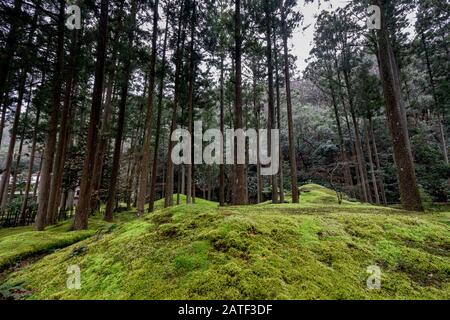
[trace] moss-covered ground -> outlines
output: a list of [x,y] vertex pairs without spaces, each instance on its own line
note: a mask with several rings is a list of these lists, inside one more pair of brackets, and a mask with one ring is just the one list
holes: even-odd
[[[195,205],[182,205],[163,210],[160,202],[156,212],[134,220],[132,212],[119,214],[114,228],[101,222],[99,218],[92,218],[90,230],[78,233],[67,232],[68,223],[39,234],[28,228],[0,230],[0,262],[9,264],[33,253],[62,248],[8,275],[0,289],[19,287],[27,293],[23,297],[30,299],[450,299],[450,210],[421,214],[345,201],[339,206],[333,191],[316,185],[308,185],[302,188],[302,203],[274,205],[268,203],[251,206],[218,208],[217,203],[199,199]],[[66,288],[67,268],[72,265],[79,265],[81,272],[81,290],[70,290]],[[368,290],[366,282],[368,277],[367,268],[374,265],[381,268],[381,290]]]

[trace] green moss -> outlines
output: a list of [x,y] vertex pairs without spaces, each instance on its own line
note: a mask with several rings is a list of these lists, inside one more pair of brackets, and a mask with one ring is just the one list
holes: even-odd
[[[219,208],[216,203],[198,199],[195,205],[181,205],[163,210],[161,200],[157,204],[157,211],[142,218],[124,223],[118,223],[117,227],[60,250],[11,275],[5,286],[19,284],[31,292],[28,299],[450,299],[450,232],[448,226],[450,212],[443,211],[422,214],[349,202],[338,205],[333,191],[319,186],[308,185],[309,192],[302,193],[302,203],[298,205],[289,204],[273,205],[269,203],[253,206]],[[80,291],[66,289],[67,269],[70,265],[80,265],[82,286]],[[378,265],[382,272],[382,290],[367,290],[368,266]]]

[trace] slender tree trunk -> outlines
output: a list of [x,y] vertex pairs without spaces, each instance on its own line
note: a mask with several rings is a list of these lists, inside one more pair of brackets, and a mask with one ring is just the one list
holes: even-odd
[[[188,96],[188,130],[190,134],[191,138],[191,145],[193,150],[194,137],[193,136],[193,93],[194,89],[195,69],[195,64],[194,57],[195,53],[194,49],[195,35],[195,8],[196,4],[194,0],[193,4],[193,11],[191,21],[191,32],[190,55],[189,77]],[[191,152],[191,162],[186,164],[187,174],[187,186],[186,203],[191,204],[192,189],[193,177],[193,163],[192,161],[194,157],[193,152]]]
[[45,227],[47,214],[49,203],[49,195],[53,163],[57,137],[58,120],[60,108],[60,102],[62,86],[62,76],[64,65],[64,35],[65,1],[63,0],[59,0],[58,32],[57,49],[57,55],[55,65],[55,73],[53,83],[53,91],[52,108],[48,128],[49,128],[46,140],[45,148],[42,161],[42,169],[40,175],[41,177],[38,200],[38,209],[35,228],[39,231],[43,231]]
[[343,70],[345,85],[347,90],[349,106],[350,106],[350,113],[355,133],[355,146],[357,159],[359,170],[359,177],[360,175],[362,189],[365,202],[372,202],[370,187],[369,187],[366,168],[365,167],[365,163],[359,127],[358,121],[356,117],[356,114],[353,101],[353,94],[352,90],[349,76],[347,70]]
[[184,50],[185,34],[183,19],[185,8],[185,0],[181,0],[181,5],[179,17],[176,51],[175,84],[174,101],[172,109],[171,124],[168,140],[168,145],[167,166],[166,171],[165,194],[165,207],[169,207],[173,205],[174,170],[174,165],[171,156],[174,144],[171,139],[172,134],[176,128],[177,122],[177,112],[180,95],[179,89]]
[[[1,56],[0,63],[0,102],[2,101],[8,88],[6,88],[10,70],[14,55],[18,43],[17,39],[19,33],[20,17],[22,9],[22,0],[14,0],[14,8],[12,12],[13,14],[12,20],[9,32],[6,39],[5,48],[4,52]],[[5,124],[5,116],[2,111],[2,123]],[[2,141],[2,136],[0,133],[0,146]],[[1,127],[0,129],[2,132],[4,127]]]
[[366,119],[364,119],[365,137],[366,146],[368,153],[369,165],[371,173],[371,178],[374,191],[375,199],[377,205],[381,205],[380,198],[378,188],[377,181],[375,173],[375,168],[373,163],[373,159],[372,150],[369,137],[369,133],[370,131],[368,127]]
[[17,180],[18,175],[20,170],[20,164],[22,156],[23,146],[24,141],[25,139],[26,127],[25,125],[28,119],[29,110],[31,101],[32,91],[33,78],[31,78],[29,91],[29,95],[25,114],[23,122],[24,122],[24,126],[21,133],[18,151],[14,167],[13,173],[13,177],[11,185],[11,189],[9,197],[7,200],[7,203],[14,199],[15,195]]
[[101,0],[100,9],[99,31],[96,55],[96,62],[94,86],[90,118],[90,122],[87,145],[81,180],[80,193],[79,201],[73,223],[72,228],[75,230],[83,230],[88,228],[88,220],[92,182],[91,175],[94,168],[96,148],[98,141],[98,126],[100,121],[100,117],[102,102],[102,96],[104,76],[104,70],[106,55],[108,32],[108,14],[109,0]]
[[[353,190],[352,191],[353,184],[350,170],[348,160],[347,152],[343,133],[340,119],[337,101],[335,91],[332,84],[330,84],[330,90],[332,98],[333,104],[333,108],[336,120],[338,131],[339,140],[341,152],[342,159],[344,163],[344,176],[346,183],[350,188],[351,186],[351,194]],[[351,195],[354,196],[354,194]]]
[[56,223],[57,214],[60,201],[61,190],[66,154],[68,148],[69,138],[70,120],[72,112],[73,96],[73,92],[72,92],[76,82],[76,74],[77,70],[76,65],[78,45],[79,45],[78,38],[78,32],[76,29],[73,35],[71,53],[67,76],[65,89],[63,109],[61,117],[61,122],[59,132],[59,140],[56,150],[56,154],[53,166],[53,173],[51,181],[51,188],[47,216],[47,224],[52,224]]
[[[113,209],[116,197],[116,187],[119,174],[122,143],[125,123],[126,109],[126,105],[129,87],[129,81],[131,73],[131,58],[129,54],[125,54],[123,60],[124,74],[121,86],[121,93],[119,105],[119,113],[116,137],[115,140],[112,171],[108,192],[108,199],[107,201],[104,219],[109,222],[113,221]],[[128,48],[131,49],[133,45],[135,31],[134,33],[136,22],[137,0],[133,0],[132,4],[130,22],[128,26]],[[151,90],[149,94],[151,95]]]
[[[280,105],[281,107],[280,98],[280,80],[278,67],[279,63],[278,58],[278,50],[276,38],[276,34],[274,31],[274,48],[275,68],[275,72],[276,94],[276,105],[277,129],[281,130],[281,114]],[[280,192],[279,195],[280,199],[280,203],[284,203],[284,180],[283,163],[283,159],[282,150],[280,145],[279,152],[279,163],[280,167],[279,172],[279,188]]]
[[435,82],[432,70],[431,65],[428,48],[427,46],[425,34],[421,33],[421,38],[424,49],[426,61],[427,70],[428,74],[434,102],[435,112],[438,116],[437,116],[439,127],[439,137],[441,142],[441,146],[445,163],[449,164],[448,148],[447,144],[447,140],[446,140],[444,127],[439,115],[440,114],[439,107],[439,101],[438,96],[436,90]]
[[398,69],[391,42],[389,36],[389,32],[384,10],[386,6],[385,0],[374,0],[373,3],[381,8],[381,30],[377,31],[377,36],[380,61],[380,72],[386,104],[388,122],[393,142],[394,152],[394,156],[397,168],[401,199],[404,209],[411,211],[423,211],[422,203],[417,183],[406,120],[406,115],[402,106],[403,103],[401,89],[398,81]]
[[288,38],[286,20],[286,16],[285,9],[283,5],[283,1],[280,1],[281,5],[281,14],[282,22],[281,27],[283,42],[284,68],[285,85],[288,122],[289,155],[291,180],[292,198],[292,203],[299,203],[299,192],[298,188],[297,167],[296,153],[295,136],[293,120],[292,109],[291,87],[290,82],[289,57],[288,44]]
[[[266,30],[266,34],[267,50],[266,54],[267,58],[268,78],[268,145],[268,149],[272,157],[274,156],[272,152],[272,143],[273,145],[271,130],[276,128],[275,124],[274,101],[274,90],[273,71],[274,73],[272,54],[272,13],[270,8],[270,4],[269,0],[265,0],[264,4],[265,6]],[[272,203],[279,203],[279,197],[278,182],[276,176],[278,172],[273,172],[272,181]]]
[[152,50],[150,64],[148,97],[144,139],[142,151],[141,169],[140,171],[137,204],[137,212],[138,216],[142,216],[144,213],[144,209],[146,201],[148,182],[150,154],[151,150],[150,149],[152,132],[153,103],[155,84],[155,72],[157,48],[158,28],[158,11],[159,1],[156,0],[154,4],[153,31],[152,29]]
[[[43,157],[44,156],[40,155],[39,170],[37,174],[36,181],[36,182],[33,189],[33,198],[36,198],[38,190],[40,184],[40,180],[43,164]],[[39,199],[37,199],[38,205],[39,203]]]
[[[224,60],[225,58],[222,50],[220,58],[220,129],[223,136],[225,132],[224,123],[224,65]],[[224,142],[222,138],[221,144],[222,160],[219,166],[219,202],[222,207],[225,205],[225,172],[224,155],[225,153]]]
[[260,105],[258,101],[257,82],[258,77],[257,70],[257,62],[253,60],[252,64],[253,80],[253,106],[255,114],[255,127],[257,134],[258,132],[257,139],[257,165],[256,163],[257,169],[257,203],[262,203],[262,180],[261,173],[260,150],[260,137],[259,133],[260,117]]
[[[95,160],[92,182],[92,187],[90,209],[92,213],[100,209],[100,190],[104,166],[105,156],[110,139],[108,130],[110,126],[113,110],[113,101],[115,90],[115,83],[116,77],[118,49],[117,44],[123,28],[123,19],[120,15],[112,42],[112,48],[111,65],[108,71],[108,80],[106,84],[106,92],[104,102],[102,119],[101,121],[99,135],[99,142],[97,146]],[[125,14],[123,10],[125,0],[121,0],[119,3],[118,8],[119,15]]]
[[375,157],[375,161],[377,169],[378,174],[377,175],[380,189],[381,197],[382,201],[385,206],[387,206],[387,201],[385,189],[384,184],[384,177],[381,166],[375,136],[373,130],[373,122],[371,117],[369,117],[369,122],[370,136],[373,144],[373,148]]
[[40,111],[41,113],[40,107],[38,107],[35,120],[31,151],[29,162],[28,172],[25,189],[23,201],[21,207],[20,225],[26,225],[26,210],[27,210],[29,194],[31,186],[31,181],[32,177],[36,151],[37,138],[37,134],[39,127],[40,115]]
[[169,23],[169,19],[166,19],[165,33],[164,38],[163,51],[162,62],[159,86],[158,101],[158,105],[156,127],[155,142],[154,153],[154,157],[152,166],[152,170],[149,207],[148,212],[154,212],[154,204],[156,196],[156,187],[158,175],[158,167],[160,146],[161,132],[161,126],[162,110],[164,91],[164,84],[166,69],[166,56],[168,35]]
[[22,75],[19,86],[19,94],[15,112],[14,117],[13,125],[11,131],[10,141],[7,155],[5,163],[5,168],[2,175],[0,182],[0,202],[2,211],[4,211],[6,207],[7,191],[9,183],[13,161],[15,146],[20,118],[25,88],[25,84],[27,75],[25,69]]
[[[234,126],[235,130],[243,129],[242,110],[242,46],[241,23],[242,18],[241,15],[241,0],[235,0],[235,13],[234,17],[235,21],[235,29],[234,33],[235,45],[235,83]],[[245,169],[245,164],[238,164],[238,148],[237,143],[234,143],[234,167],[235,177],[234,204],[239,205],[243,205],[247,204],[245,189],[246,184]]]

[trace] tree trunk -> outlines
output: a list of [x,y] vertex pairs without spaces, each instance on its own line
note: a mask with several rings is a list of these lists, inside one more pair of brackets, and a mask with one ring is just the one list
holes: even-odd
[[10,141],[6,158],[5,165],[2,176],[0,182],[0,199],[1,211],[5,210],[7,203],[6,204],[7,193],[11,172],[13,161],[15,146],[20,118],[25,88],[25,84],[27,76],[26,70],[24,70],[20,80],[18,101],[16,107],[13,124],[11,131]]
[[151,157],[150,151],[152,132],[153,103],[155,84],[155,72],[157,48],[158,26],[158,9],[159,1],[156,0],[154,4],[153,31],[152,29],[152,50],[150,64],[148,97],[144,139],[142,151],[141,170],[139,178],[139,182],[137,202],[137,212],[138,216],[142,216],[144,213],[144,209],[146,201],[148,182],[149,167],[150,155]]
[[14,168],[13,173],[13,177],[11,185],[11,189],[10,194],[8,199],[7,197],[7,203],[14,199],[15,195],[17,181],[17,177],[19,173],[20,167],[20,162],[22,157],[23,145],[25,139],[26,127],[25,125],[28,119],[29,110],[31,101],[32,91],[33,78],[31,78],[30,82],[29,95],[25,114],[23,122],[24,122],[24,126],[21,133],[19,146]]
[[281,14],[282,22],[281,27],[283,42],[284,67],[284,71],[286,94],[287,113],[288,119],[288,128],[289,150],[290,172],[291,178],[292,200],[293,203],[299,203],[299,194],[298,187],[297,168],[296,151],[294,125],[293,123],[292,106],[291,90],[290,81],[289,59],[288,42],[288,38],[286,22],[286,16],[285,9],[283,5],[283,1],[280,1],[281,5]]
[[[191,21],[191,32],[190,55],[189,77],[188,96],[188,130],[190,134],[191,138],[191,146],[193,150],[194,137],[193,133],[193,93],[194,89],[195,69],[195,53],[194,49],[195,35],[195,9],[196,4],[195,0],[194,0],[192,6],[193,4],[193,11]],[[187,174],[186,185],[187,183],[186,202],[187,204],[191,204],[192,189],[193,177],[193,161],[194,155],[191,151],[191,163],[186,163]]]
[[[276,128],[281,131],[281,114],[280,105],[281,107],[280,98],[280,80],[278,67],[279,63],[278,60],[278,51],[276,39],[276,34],[274,31],[274,48],[275,68],[275,72],[276,94],[276,111],[277,123]],[[280,189],[279,197],[280,203],[284,203],[284,183],[283,162],[283,158],[282,151],[280,145],[279,154],[279,163],[280,167],[279,172],[279,191]]]
[[370,131],[368,127],[366,119],[364,119],[365,137],[366,146],[368,153],[369,165],[371,173],[371,178],[374,191],[375,199],[377,205],[381,205],[380,199],[375,171],[373,160],[372,150],[369,137],[369,133]]
[[375,136],[373,130],[373,122],[371,117],[370,116],[369,121],[370,134],[373,145],[373,149],[375,157],[376,165],[378,174],[377,175],[380,189],[381,197],[382,201],[385,206],[387,206],[387,201],[385,189],[384,184],[384,177],[381,166]]
[[372,202],[371,191],[368,183],[367,172],[365,165],[364,155],[361,140],[360,132],[353,101],[353,94],[349,76],[348,71],[344,68],[343,72],[345,85],[347,90],[349,106],[350,106],[350,114],[355,134],[355,146],[361,184],[363,195],[364,202]]
[[94,168],[96,148],[98,141],[98,126],[100,121],[100,117],[102,102],[102,96],[104,76],[104,69],[105,63],[108,33],[108,9],[109,5],[108,0],[101,0],[101,5],[98,39],[96,54],[96,62],[94,86],[90,118],[90,122],[87,145],[81,180],[80,193],[79,201],[73,223],[72,230],[85,230],[88,226],[88,220],[92,182],[91,175]]
[[[267,58],[268,80],[268,145],[268,152],[273,158],[272,149],[272,137],[271,130],[276,128],[275,124],[274,103],[274,90],[273,72],[274,72],[272,56],[272,13],[270,8],[270,4],[269,0],[265,0],[265,7],[266,29],[266,36],[267,50],[266,54]],[[278,172],[273,172],[272,181],[272,203],[279,203],[278,182],[276,176]]]
[[[9,72],[14,56],[15,51],[18,43],[17,39],[18,37],[20,21],[20,17],[22,10],[22,0],[14,0],[14,5],[12,21],[10,29],[6,39],[5,48],[4,54],[1,55],[0,64],[0,102],[3,101],[7,88],[6,89],[7,81],[9,76]],[[5,124],[5,115],[2,114],[2,123]],[[0,146],[2,141],[2,135],[0,132]],[[3,127],[1,127],[0,130],[3,131]]]
[[394,156],[397,168],[401,199],[404,209],[411,211],[423,211],[422,203],[417,183],[406,120],[406,115],[402,106],[403,103],[401,89],[398,82],[398,70],[396,61],[389,36],[389,32],[384,10],[386,5],[384,0],[375,0],[374,4],[379,6],[382,12],[381,17],[381,30],[377,31],[377,36],[380,61],[379,67],[386,104],[388,122],[393,142],[394,152]]
[[351,193],[354,198],[353,189],[353,183],[350,170],[349,165],[346,147],[340,119],[337,101],[335,91],[332,84],[330,82],[330,90],[332,98],[333,104],[333,108],[336,120],[336,123],[338,131],[339,140],[342,159],[344,163],[344,176],[346,183],[351,189]]
[[[28,204],[28,199],[31,186],[31,181],[32,177],[36,151],[37,137],[37,133],[39,128],[40,114],[41,110],[38,106],[34,126],[34,130],[33,134],[32,143],[31,153],[29,161],[28,173],[26,183],[23,201],[21,207],[20,225],[26,225],[26,212]],[[44,79],[42,82],[43,83]]]
[[[225,58],[222,50],[220,58],[220,130],[223,136],[225,132],[224,123],[224,65],[224,60]],[[219,203],[222,208],[225,204],[225,170],[224,157],[225,151],[223,138],[221,142],[222,161],[219,167]]]
[[53,173],[51,181],[51,188],[47,216],[47,224],[55,224],[58,211],[58,207],[60,203],[61,189],[64,170],[64,167],[68,145],[69,136],[70,120],[72,112],[73,96],[73,88],[75,87],[77,70],[76,66],[77,56],[77,52],[79,44],[78,39],[78,32],[76,29],[73,35],[71,53],[67,76],[64,98],[63,111],[61,117],[61,122],[59,132],[59,139],[56,151],[56,154],[53,166]]
[[59,0],[60,10],[59,8],[58,25],[57,55],[55,65],[55,73],[53,83],[53,91],[52,108],[48,128],[49,128],[46,140],[45,148],[42,161],[42,169],[40,175],[41,178],[38,199],[38,209],[35,228],[39,231],[43,231],[45,227],[47,214],[49,203],[49,195],[53,163],[57,137],[58,120],[60,108],[60,102],[62,86],[62,76],[64,65],[64,36],[65,0]]
[[154,212],[154,204],[156,196],[156,187],[158,175],[158,170],[159,154],[161,134],[161,128],[162,108],[164,92],[164,84],[166,69],[166,56],[168,35],[169,23],[169,19],[166,19],[165,33],[164,38],[163,51],[162,62],[159,86],[158,101],[158,105],[156,127],[155,142],[154,153],[154,157],[152,167],[151,185],[150,192],[150,196],[149,207],[148,212]]
[[180,95],[179,89],[181,72],[182,70],[185,36],[185,27],[183,21],[183,17],[185,9],[185,0],[181,0],[182,4],[180,9],[178,29],[176,51],[175,84],[174,101],[172,109],[171,124],[168,140],[168,150],[166,174],[165,191],[165,207],[169,207],[173,205],[174,170],[174,165],[171,156],[174,144],[171,140],[171,134],[175,131],[177,123],[177,112]]
[[[109,222],[113,222],[113,213],[116,196],[116,187],[119,174],[120,166],[121,150],[124,130],[126,111],[126,105],[129,87],[129,81],[131,73],[131,58],[129,54],[125,54],[123,60],[124,75],[122,80],[120,101],[119,104],[119,113],[117,129],[114,148],[112,172],[108,192],[108,199],[107,201],[104,219]],[[128,43],[127,47],[131,49],[133,45],[135,31],[134,31],[136,23],[137,1],[133,0],[132,4],[130,21],[128,33]]]

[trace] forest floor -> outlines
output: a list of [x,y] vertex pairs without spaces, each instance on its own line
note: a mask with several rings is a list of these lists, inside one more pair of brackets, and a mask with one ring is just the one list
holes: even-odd
[[[136,219],[133,212],[120,213],[113,225],[102,222],[100,216],[91,218],[89,230],[81,232],[68,232],[69,222],[50,228],[43,233],[33,232],[31,227],[0,230],[0,296],[19,299],[271,299],[450,299],[450,207],[437,212],[411,213],[391,208],[379,207],[346,201],[340,206],[333,191],[316,185],[303,186],[301,204],[260,205],[219,208],[217,203],[199,199],[195,205],[182,205],[162,210],[160,201],[155,213]],[[80,266],[81,273],[81,290],[67,290],[67,268],[72,265]],[[371,265],[381,268],[381,290],[367,289],[368,270]]]

